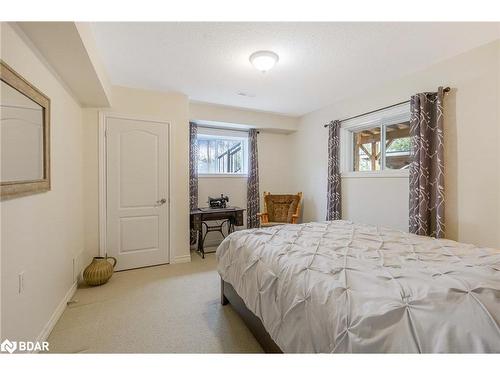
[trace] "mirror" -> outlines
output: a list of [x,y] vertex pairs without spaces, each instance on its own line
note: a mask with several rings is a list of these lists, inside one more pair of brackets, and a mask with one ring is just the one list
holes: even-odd
[[0,98],[0,182],[2,199],[16,197],[50,190],[49,137],[49,122],[50,100],[43,94],[14,71],[2,61],[1,65]]

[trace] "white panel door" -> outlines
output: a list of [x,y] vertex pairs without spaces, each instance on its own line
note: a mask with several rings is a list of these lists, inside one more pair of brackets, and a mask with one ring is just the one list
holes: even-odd
[[107,182],[106,193],[106,249],[108,254],[117,258],[117,270],[121,270],[168,263],[169,259],[168,246],[168,218],[169,214],[168,183],[168,123],[163,123],[116,117],[106,117],[106,178]]

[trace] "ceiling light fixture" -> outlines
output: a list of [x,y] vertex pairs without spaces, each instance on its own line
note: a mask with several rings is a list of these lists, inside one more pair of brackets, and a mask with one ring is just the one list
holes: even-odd
[[279,56],[275,53],[271,51],[257,51],[250,55],[249,60],[256,69],[264,73],[268,71],[273,68],[275,64],[279,61]]

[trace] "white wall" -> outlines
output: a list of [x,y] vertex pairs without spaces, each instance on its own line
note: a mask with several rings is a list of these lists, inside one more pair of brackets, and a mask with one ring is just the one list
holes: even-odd
[[[409,99],[412,94],[423,91],[434,91],[441,85],[453,88],[445,99],[445,142],[446,236],[452,239],[500,248],[500,160],[498,150],[500,142],[499,88],[500,62],[500,40],[434,65],[424,70],[353,97],[340,101],[302,117],[297,132],[292,135],[296,152],[294,162],[297,167],[294,182],[295,190],[304,190],[304,221],[324,220],[326,212],[327,132],[323,125],[331,120],[345,118]],[[402,208],[407,204],[407,192],[401,182],[389,189],[382,189],[380,184],[388,182],[375,179],[361,178],[356,180],[343,181],[343,199],[344,217],[376,224],[404,227],[407,220],[406,210],[395,210],[395,206]],[[355,191],[367,193],[358,196]]]
[[[112,88],[113,106],[102,110],[109,112],[170,121],[171,155],[170,184],[171,205],[170,252],[172,261],[177,262],[189,260],[189,213],[188,160],[189,135],[188,118],[188,100],[185,95],[178,93],[170,93],[150,91],[113,86]],[[99,109],[84,109],[84,167],[85,215],[85,247],[88,261],[93,256],[97,255],[99,250],[98,211],[98,117]]]
[[[358,223],[366,223],[377,224],[399,229],[404,231],[408,231],[409,188],[408,177],[380,178],[356,178],[350,177],[342,179],[342,209],[343,217]],[[367,203],[369,204],[368,210]]]
[[190,120],[204,120],[238,124],[247,125],[276,132],[289,133],[295,131],[297,127],[299,118],[266,112],[260,111],[256,111],[207,103],[195,102],[190,102],[189,106],[190,116]]
[[[84,244],[83,235],[83,186],[82,163],[82,114],[80,106],[64,88],[47,67],[8,24],[1,23],[1,58],[15,70],[51,99],[51,173],[52,189],[48,192],[9,200],[1,202],[1,336],[13,340],[35,340],[43,330],[58,305],[63,299],[74,283],[73,266],[74,258],[78,269]],[[18,294],[18,276],[19,272],[24,272],[24,293]]]
[[[280,134],[274,134],[263,131],[258,135],[259,171],[259,184],[261,196],[265,190],[276,194],[285,193],[296,193],[292,187],[292,182],[295,171],[292,155],[295,151],[292,146],[292,135]],[[261,201],[261,207],[263,206]]]
[[30,46],[34,46],[40,54],[50,65],[51,70],[55,72],[67,86],[81,106],[89,107],[102,106],[108,106],[110,102],[109,90],[110,86],[105,73],[104,67],[101,62],[89,23],[59,22],[16,22],[15,27],[21,30],[26,37],[25,40]]

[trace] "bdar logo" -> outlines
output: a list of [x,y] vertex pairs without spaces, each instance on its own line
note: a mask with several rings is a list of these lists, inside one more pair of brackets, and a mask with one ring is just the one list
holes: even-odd
[[12,354],[17,348],[17,344],[16,342],[12,342],[7,339],[0,344],[0,351],[3,352],[8,352]]

